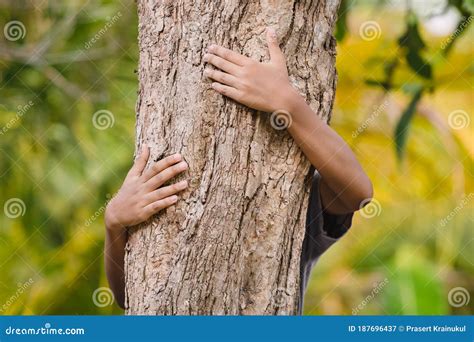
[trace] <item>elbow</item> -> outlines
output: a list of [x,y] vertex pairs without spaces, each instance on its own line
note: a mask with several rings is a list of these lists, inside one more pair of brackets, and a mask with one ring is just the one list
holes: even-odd
[[353,199],[350,206],[353,212],[357,211],[363,208],[370,203],[373,198],[373,192],[374,194],[373,186],[370,180],[367,177],[366,180],[360,183],[356,190],[355,188]]

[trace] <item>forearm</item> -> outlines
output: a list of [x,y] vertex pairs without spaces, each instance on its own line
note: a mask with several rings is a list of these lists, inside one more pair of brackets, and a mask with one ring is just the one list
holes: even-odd
[[305,155],[322,176],[321,194],[323,203],[334,212],[347,212],[359,209],[362,202],[372,196],[372,188],[371,183],[355,156],[349,147],[339,135],[316,115],[306,103],[302,97],[295,93],[289,97],[289,107],[292,119],[292,123],[288,130]]
[[122,228],[120,229],[106,225],[105,249],[104,253],[106,274],[112,291],[113,291],[115,299],[120,307],[124,309],[125,291],[124,262],[125,251],[125,247],[127,240],[127,234],[126,230]]

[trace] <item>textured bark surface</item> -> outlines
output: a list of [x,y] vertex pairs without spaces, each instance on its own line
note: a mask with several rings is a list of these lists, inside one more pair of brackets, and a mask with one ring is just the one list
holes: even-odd
[[335,63],[335,43],[332,33],[339,0],[275,1],[206,1],[176,0],[158,1],[138,0],[140,61],[139,69],[140,87],[137,108],[137,149],[145,142],[150,146],[154,160],[176,152],[182,153],[189,165],[190,186],[176,206],[163,212],[131,232],[126,252],[126,298],[127,314],[295,314],[299,299],[299,267],[307,207],[309,163],[286,131],[272,128],[269,114],[255,112],[215,93],[203,76],[205,48],[211,43],[219,44],[261,61],[269,60],[265,39],[265,26],[275,27],[286,56],[291,81],[319,116],[328,119],[332,108],[336,82]]

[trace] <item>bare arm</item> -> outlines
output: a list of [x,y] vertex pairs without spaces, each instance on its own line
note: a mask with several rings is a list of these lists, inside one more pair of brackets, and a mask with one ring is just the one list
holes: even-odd
[[187,181],[182,181],[172,185],[162,186],[168,181],[186,170],[188,166],[180,154],[175,154],[160,160],[144,171],[149,157],[149,148],[145,147],[126,177],[120,190],[108,205],[105,214],[105,222],[106,228],[104,253],[106,274],[112,291],[119,306],[124,309],[125,299],[125,289],[124,266],[125,247],[127,240],[127,227],[133,226],[143,222],[153,215],[177,202],[178,198],[177,193],[187,188]]
[[260,111],[288,113],[291,124],[288,130],[305,155],[320,173],[322,177],[321,194],[323,206],[332,213],[346,213],[360,209],[361,204],[367,204],[372,196],[372,184],[353,153],[341,137],[317,116],[294,89],[289,80],[286,65],[285,57],[279,47],[275,32],[269,28],[267,32],[267,39],[271,60],[267,63],[260,63],[223,47],[215,45],[210,46],[204,60],[220,70],[207,69],[205,75],[215,81],[212,86],[216,91],[245,105]]
[[372,184],[351,150],[341,137],[337,133],[318,117],[300,96],[294,93],[296,95],[289,98],[288,104],[289,112],[293,114],[293,121],[288,130],[305,155],[321,174],[321,185],[320,190],[323,207],[330,212],[337,214],[352,212],[357,210],[372,198]]
[[108,226],[106,222],[106,228],[105,247],[104,252],[106,275],[117,304],[122,308],[124,308],[124,292],[125,288],[124,269],[125,246],[127,241],[127,234],[126,229],[121,229],[118,227]]

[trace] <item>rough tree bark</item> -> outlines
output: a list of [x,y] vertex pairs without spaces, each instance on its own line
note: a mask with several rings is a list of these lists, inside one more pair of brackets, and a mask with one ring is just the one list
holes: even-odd
[[286,131],[272,128],[268,113],[258,113],[223,97],[211,90],[203,75],[204,65],[202,58],[209,43],[217,43],[261,61],[269,60],[265,39],[265,26],[275,27],[286,57],[291,81],[321,118],[329,119],[335,92],[335,41],[332,35],[339,0],[264,0],[241,1],[167,0],[159,1],[139,0],[139,96],[137,104],[137,150],[144,142],[150,146],[154,160],[175,152],[181,152],[189,164],[190,189],[183,194],[180,202],[130,233],[126,256],[126,298],[127,314],[296,314],[299,300],[299,268],[301,248],[304,235],[308,193],[309,163]]

